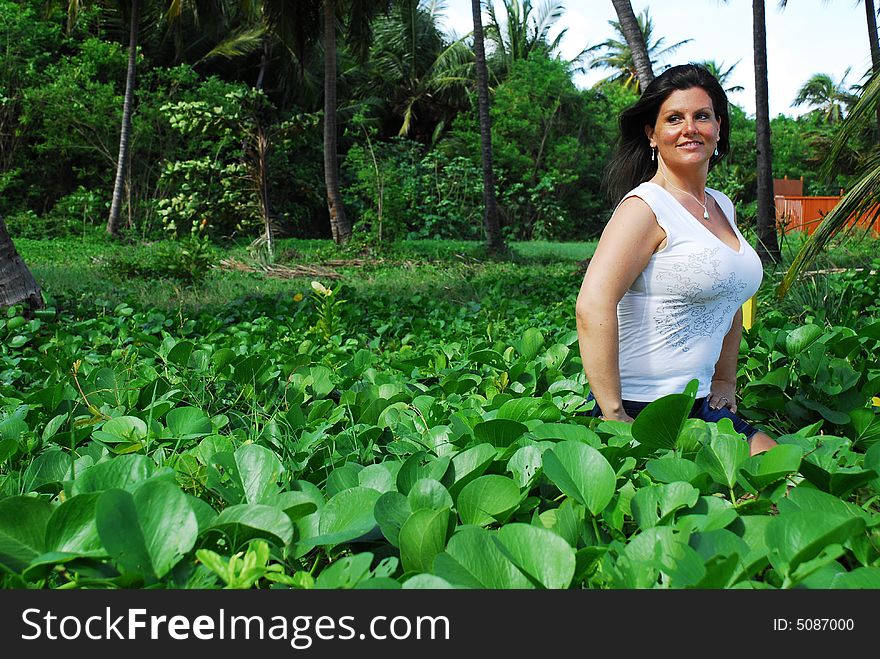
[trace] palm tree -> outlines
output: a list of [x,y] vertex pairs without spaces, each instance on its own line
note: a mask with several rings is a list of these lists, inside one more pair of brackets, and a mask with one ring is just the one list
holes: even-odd
[[[106,230],[110,236],[117,237],[122,226],[121,215],[124,188],[128,176],[132,118],[133,110],[137,53],[141,7],[141,0],[120,0],[117,4],[121,14],[128,17],[129,27],[129,47],[118,154],[111,204]],[[69,25],[75,22],[84,0],[69,0],[68,11]]]
[[9,235],[4,221],[0,217],[0,308],[5,308],[22,302],[30,309],[41,308],[43,304],[40,288],[37,284],[33,276],[18,253]]
[[846,112],[858,98],[845,87],[845,80],[851,69],[848,68],[840,82],[835,82],[830,75],[822,73],[815,74],[809,78],[799,90],[791,106],[796,107],[804,105],[815,106],[813,112],[817,112],[825,123],[833,124],[842,121]]
[[[872,64],[872,71],[875,73],[880,71],[880,42],[878,42],[877,14],[873,0],[865,0],[864,5],[865,6],[869,41],[869,46]],[[880,141],[880,106],[877,109],[875,136]]]
[[[334,242],[342,244],[348,241],[352,234],[352,225],[345,212],[340,187],[337,145],[338,124],[337,117],[337,51],[336,34],[338,25],[346,31],[346,47],[362,61],[367,59],[372,35],[371,22],[378,13],[387,10],[389,3],[375,0],[312,0],[293,3],[288,0],[263,0],[263,10],[269,30],[296,56],[301,57],[315,41],[316,35],[321,34],[324,54],[324,127],[324,173],[331,232]],[[418,0],[397,0],[398,2],[411,3]]]
[[506,250],[500,227],[499,213],[495,194],[492,152],[490,109],[488,77],[481,13],[481,0],[471,0],[473,23],[474,27],[473,32],[481,145],[482,167],[483,177],[484,219],[487,242],[487,248],[490,253],[500,253]]
[[[777,234],[773,191],[772,158],[770,126],[765,9],[764,0],[753,0],[753,41],[756,93],[757,203],[756,231],[758,243],[756,250],[763,264],[779,262],[780,254]],[[785,7],[785,0],[779,6]]]
[[637,79],[637,89],[647,86],[654,78],[652,62],[647,44],[649,40],[644,33],[641,25],[635,15],[629,0],[611,0],[618,17],[619,30],[628,46],[636,73]]
[[744,87],[740,85],[732,85],[726,86],[728,83],[733,70],[739,61],[724,69],[724,63],[719,64],[714,60],[705,60],[697,63],[707,69],[719,82],[728,94],[744,91]]
[[467,92],[468,83],[472,79],[473,53],[462,38],[448,44],[437,24],[438,17],[445,7],[444,3],[435,1],[428,4],[400,3],[386,16],[379,16],[373,24],[374,35],[368,67],[362,81],[357,86],[357,95],[385,109],[386,123],[393,123],[398,136],[416,135],[416,139],[429,140],[457,114],[469,107]]
[[597,84],[601,84],[611,81],[619,82],[626,87],[633,86],[638,92],[643,88],[642,76],[650,75],[650,79],[653,80],[653,68],[660,61],[691,40],[684,40],[664,48],[665,37],[652,41],[654,34],[653,22],[647,8],[636,18],[652,71],[650,74],[644,71],[640,74],[629,39],[632,39],[638,49],[639,40],[631,35],[627,38],[630,29],[625,27],[618,21],[609,21],[617,36],[592,47],[588,50],[593,51],[604,49],[604,53],[594,58],[588,68],[611,68],[616,72]]
[[[802,246],[785,275],[777,291],[780,297],[784,296],[802,271],[809,266],[816,257],[839,231],[852,230],[854,225],[848,223],[853,216],[874,223],[880,215],[880,145],[875,144],[871,152],[866,155],[862,164],[863,174],[827,215]],[[867,125],[873,122],[880,107],[880,71],[875,71],[861,91],[861,95],[846,118],[834,139],[831,152],[823,165],[823,174],[827,176],[837,165],[846,152],[848,142]]]
[[[552,57],[558,50],[568,28],[564,28],[551,40],[549,35],[564,12],[563,4],[554,0],[547,0],[535,14],[531,0],[502,0],[505,17],[502,23],[492,2],[487,2],[488,22],[485,28],[485,38],[490,44],[489,64],[496,80],[502,80],[506,78],[514,61],[527,59],[531,53],[536,52]],[[589,48],[585,48],[568,62],[575,65],[587,52]]]

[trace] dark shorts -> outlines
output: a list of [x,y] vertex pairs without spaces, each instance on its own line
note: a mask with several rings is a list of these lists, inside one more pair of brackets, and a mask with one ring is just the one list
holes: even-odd
[[[689,415],[691,419],[696,418],[708,422],[717,422],[726,417],[732,421],[734,429],[749,439],[759,430],[757,429],[726,407],[710,409],[707,396],[696,400]],[[644,402],[622,400],[623,406],[627,414],[634,419],[650,403]],[[597,403],[592,409],[586,413],[590,416],[597,417],[602,415]],[[586,401],[595,400],[591,392]]]

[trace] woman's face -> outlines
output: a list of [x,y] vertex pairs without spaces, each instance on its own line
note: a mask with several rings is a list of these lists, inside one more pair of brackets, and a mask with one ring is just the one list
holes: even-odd
[[645,130],[651,147],[656,147],[660,157],[668,166],[706,165],[715,150],[720,134],[720,121],[715,113],[712,99],[702,87],[694,87],[684,90],[674,90],[661,105],[654,126],[646,126]]

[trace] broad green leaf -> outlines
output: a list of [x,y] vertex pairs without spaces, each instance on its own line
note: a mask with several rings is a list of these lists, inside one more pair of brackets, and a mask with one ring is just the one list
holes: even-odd
[[660,459],[653,459],[648,461],[645,466],[646,470],[655,481],[663,483],[681,482],[692,483],[704,472],[697,464],[690,460],[683,458],[672,456],[667,456]]
[[502,546],[502,553],[528,577],[530,581],[540,587],[551,589],[568,589],[574,575],[576,562],[574,549],[560,536],[546,529],[521,523],[506,524],[498,530],[496,538]]
[[596,449],[576,441],[566,441],[558,444],[555,448],[546,450],[543,455],[543,466],[545,475],[563,492],[585,506],[596,517],[610,502],[616,489],[616,474],[604,456]]
[[51,449],[38,454],[28,466],[24,473],[22,490],[27,492],[39,490],[48,485],[57,485],[70,476],[71,458],[69,454],[59,449]]
[[264,498],[261,503],[280,509],[294,522],[307,515],[314,513],[318,507],[310,494],[299,491],[284,491]]
[[84,556],[101,555],[106,554],[98,532],[96,521],[96,509],[100,493],[86,493],[69,498],[55,509],[47,524],[45,543],[47,551],[66,552]]
[[194,547],[199,527],[195,515],[185,495],[178,487],[164,480],[153,480],[142,484],[132,493],[118,489],[107,490],[101,494],[96,506],[96,524],[101,541],[108,552],[124,570],[141,576],[149,581],[162,578]]
[[678,437],[688,417],[694,402],[694,398],[687,394],[671,394],[662,397],[652,402],[641,411],[632,424],[632,435],[640,444],[655,449],[675,449]]
[[145,438],[147,434],[147,427],[145,422],[139,418],[132,416],[121,416],[109,419],[97,430],[93,431],[92,437],[106,443],[134,443],[139,442]]
[[512,479],[498,475],[488,475],[477,478],[461,489],[456,501],[456,505],[463,524],[471,524],[481,526],[498,522],[504,522],[507,518],[519,505],[523,497],[519,487]]
[[422,451],[410,455],[403,463],[398,471],[396,482],[398,491],[406,495],[413,485],[422,478],[427,478],[443,482],[448,471],[450,471],[451,460],[449,456],[437,457],[429,453]]
[[528,431],[527,426],[522,423],[513,420],[496,418],[478,423],[473,429],[474,435],[478,441],[486,442],[496,447],[506,447],[510,445]]
[[374,516],[384,537],[395,547],[399,547],[399,535],[400,529],[413,512],[406,496],[396,491],[392,491],[381,494],[374,507]]
[[880,442],[880,417],[873,410],[863,409],[856,409],[849,413],[850,421],[853,427],[854,432],[853,436],[853,446],[859,445],[860,449],[866,451]]
[[797,356],[817,340],[823,334],[823,330],[818,325],[803,325],[793,330],[786,336],[785,343],[786,353],[791,357]]
[[455,589],[453,585],[444,579],[432,574],[417,574],[403,582],[402,589],[426,589],[430,590],[445,589]]
[[219,453],[214,455],[208,470],[208,487],[220,494],[229,504],[250,503],[259,503],[279,492],[278,484],[283,468],[277,455],[265,447],[254,444],[243,444],[233,454]]
[[192,439],[210,434],[214,430],[209,418],[205,412],[199,408],[186,406],[188,407],[180,407],[170,410],[165,417],[166,424],[173,438]]
[[585,426],[571,423],[554,423],[544,423],[534,428],[530,432],[537,440],[547,440],[564,441],[568,440],[579,441],[590,445],[598,449],[601,445],[601,441],[599,437],[596,433]]
[[555,533],[565,540],[567,544],[573,547],[577,547],[583,535],[586,521],[586,509],[583,504],[577,503],[574,499],[566,497],[558,507],[543,512],[538,516],[538,520],[542,526]]
[[801,510],[778,515],[771,519],[767,526],[766,537],[770,560],[776,569],[785,575],[790,575],[802,563],[817,557],[824,548],[833,544],[843,544],[854,535],[864,531],[865,525],[863,519],[850,517],[841,517],[816,511]]
[[120,455],[104,462],[100,462],[88,468],[77,476],[72,487],[72,494],[76,494],[113,489],[133,490],[140,483],[157,475],[160,471],[153,460],[143,455]]
[[407,572],[431,572],[434,559],[445,548],[450,527],[451,514],[449,508],[439,509],[424,508],[415,511],[400,528],[399,537],[400,556],[403,567]]
[[761,490],[795,472],[799,469],[803,452],[799,446],[791,444],[779,444],[766,452],[750,457],[743,465],[741,472],[746,481],[757,490]]
[[321,510],[317,537],[303,538],[303,544],[308,546],[325,545],[334,545],[355,540],[373,530],[377,525],[373,512],[376,502],[383,495],[378,491],[362,487],[353,487],[338,493],[329,499]]
[[733,435],[720,434],[713,437],[710,444],[703,447],[697,455],[696,461],[697,465],[709,473],[714,481],[731,488],[736,484],[738,470],[749,457],[749,448],[747,442]]
[[520,354],[524,360],[529,361],[534,360],[545,343],[544,337],[540,330],[533,328],[528,328],[519,340],[514,342],[514,346]]
[[868,589],[875,590],[880,589],[880,567],[859,567],[851,571],[836,575],[831,583],[830,588],[839,589]]
[[449,541],[445,550],[435,557],[433,569],[434,574],[457,587],[480,589],[527,589],[535,587],[523,574],[503,553],[490,532],[479,527],[467,526],[458,530]]
[[529,488],[534,478],[541,472],[542,466],[542,454],[541,450],[538,446],[530,445],[521,447],[512,455],[507,464],[507,470],[512,474],[515,481],[521,489],[525,489]]
[[374,556],[371,552],[363,552],[352,556],[342,557],[324,569],[318,576],[315,582],[315,589],[331,589],[336,590],[353,588],[370,577],[370,569]]
[[743,559],[748,555],[750,550],[749,546],[741,537],[726,529],[720,528],[708,531],[695,533],[690,536],[688,543],[706,561],[716,556],[721,556],[725,557],[735,555]]
[[262,504],[240,504],[230,506],[221,511],[207,530],[214,530],[222,532],[229,540],[230,547],[236,552],[248,542],[256,538],[262,538],[270,541],[281,547],[285,547],[291,543],[293,538],[293,524],[285,512],[276,507]]
[[453,500],[449,492],[440,482],[433,479],[421,479],[414,484],[407,496],[411,509],[414,512],[424,509],[440,510],[453,507]]
[[661,525],[669,521],[676,511],[694,506],[700,495],[699,491],[691,485],[681,482],[653,485],[639,489],[632,498],[630,505],[633,518],[642,530],[655,526]]
[[488,443],[481,443],[470,447],[452,456],[451,461],[453,482],[448,488],[452,497],[456,498],[461,489],[470,482],[484,473],[494,460],[497,454],[496,448]]
[[383,493],[396,490],[396,479],[401,463],[397,461],[385,461],[385,462],[368,465],[357,473],[357,481],[352,486],[358,485],[376,490]]
[[326,496],[331,497],[338,493],[347,489],[359,486],[361,484],[359,474],[364,468],[363,466],[354,462],[347,462],[333,469],[327,478],[325,488],[325,492]]
[[47,526],[54,510],[53,506],[45,499],[26,496],[12,496],[0,500],[0,565],[13,572],[18,573],[25,569],[32,560],[46,551],[45,539]]

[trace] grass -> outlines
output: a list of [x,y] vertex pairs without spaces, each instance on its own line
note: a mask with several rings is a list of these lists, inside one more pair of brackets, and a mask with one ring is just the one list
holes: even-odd
[[141,308],[154,307],[179,314],[219,309],[243,299],[290,296],[309,293],[311,279],[318,279],[328,286],[338,281],[359,296],[411,297],[415,295],[458,303],[477,301],[493,286],[504,286],[511,296],[539,286],[553,289],[553,295],[575,296],[581,276],[578,263],[592,255],[596,243],[511,243],[511,256],[506,259],[486,258],[483,242],[421,240],[385,245],[378,249],[337,248],[330,240],[283,239],[277,242],[275,264],[289,268],[320,266],[331,269],[340,276],[336,281],[309,274],[288,279],[273,277],[261,272],[242,272],[219,267],[220,259],[229,258],[256,265],[246,243],[216,248],[214,265],[201,280],[189,283],[171,278],[134,276],[119,269],[119,265],[152,263],[159,244],[112,242],[98,234],[84,237],[47,240],[16,239],[16,247],[50,300],[65,304],[100,299],[114,306],[122,301]]

